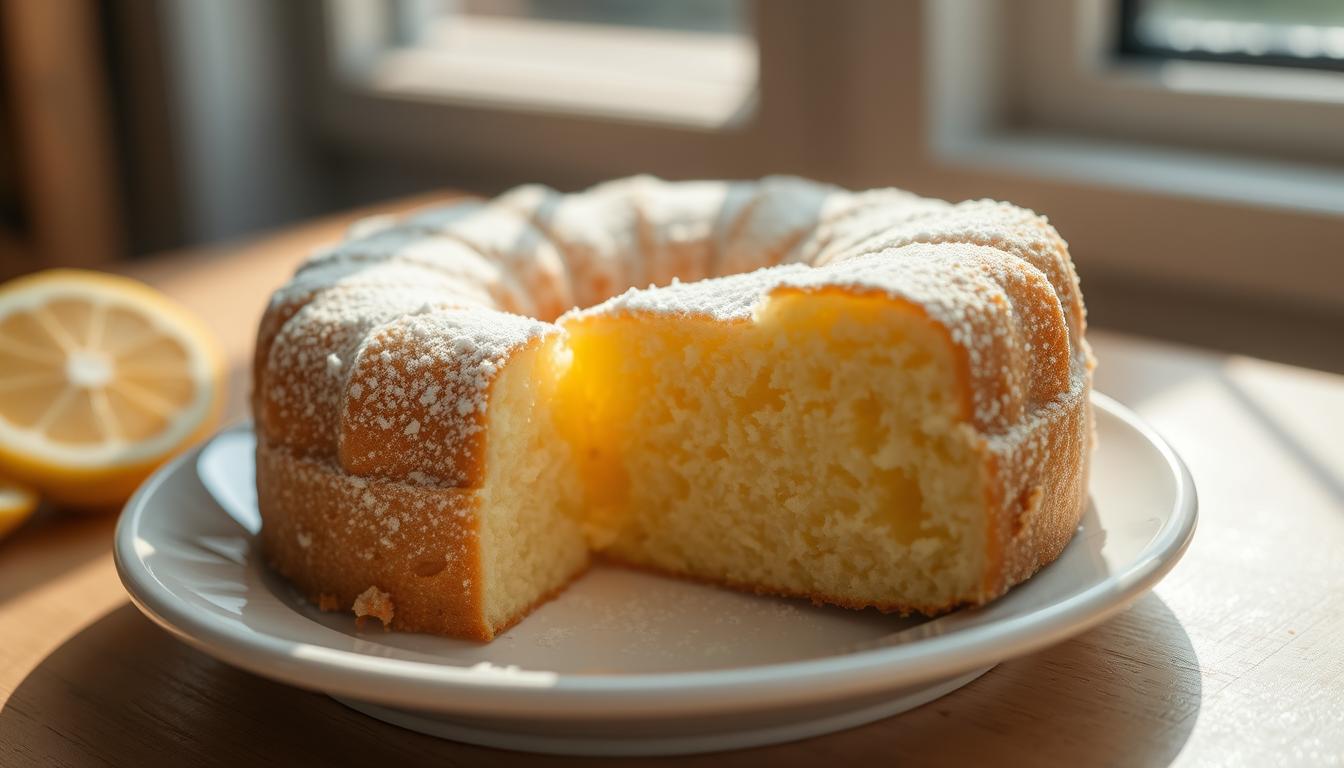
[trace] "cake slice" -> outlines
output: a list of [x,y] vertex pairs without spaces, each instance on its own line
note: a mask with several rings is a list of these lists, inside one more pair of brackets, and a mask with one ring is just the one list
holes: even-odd
[[336,461],[262,439],[257,447],[258,494],[288,514],[266,519],[267,555],[275,567],[317,604],[349,606],[404,629],[490,640],[585,570],[590,556],[578,518],[582,498],[568,442],[561,437],[552,414],[553,390],[568,359],[557,327],[500,311],[474,309],[434,309],[395,317],[370,329],[348,362],[332,358],[329,376],[343,385],[338,413]]

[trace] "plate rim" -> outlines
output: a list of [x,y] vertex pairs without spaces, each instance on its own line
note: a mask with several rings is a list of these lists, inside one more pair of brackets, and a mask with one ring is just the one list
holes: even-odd
[[[157,470],[127,502],[116,527],[113,552],[117,573],[136,608],[173,635],[212,656],[257,674],[303,688],[379,703],[461,714],[578,717],[597,714],[620,717],[732,709],[750,705],[782,706],[925,683],[1034,652],[1089,629],[1129,606],[1173,568],[1189,546],[1198,519],[1194,477],[1171,446],[1138,415],[1109,396],[1093,391],[1092,404],[1135,431],[1157,450],[1173,477],[1175,497],[1168,517],[1141,553],[1107,579],[1075,595],[1005,621],[997,621],[929,639],[809,659],[712,670],[621,674],[584,674],[521,670],[509,667],[460,665],[390,658],[321,646],[250,628],[181,601],[142,563],[134,543],[149,500],[167,479],[194,460],[210,440],[204,441]],[[215,433],[250,429],[246,421]]]

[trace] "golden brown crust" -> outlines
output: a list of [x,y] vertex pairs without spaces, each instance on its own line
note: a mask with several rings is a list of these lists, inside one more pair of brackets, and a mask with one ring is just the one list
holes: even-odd
[[1074,535],[1088,500],[1088,481],[1093,432],[1093,413],[1090,401],[1091,378],[1089,373],[1068,396],[1060,399],[1055,407],[1046,410],[1041,423],[1029,437],[992,456],[988,467],[991,474],[989,506],[993,513],[987,543],[988,558],[981,603],[994,599],[1056,559]]
[[457,299],[433,281],[423,280],[416,284],[333,285],[312,295],[281,327],[270,344],[266,364],[257,376],[254,406],[257,431],[271,441],[285,445],[305,455],[328,457],[336,455],[339,427],[339,408],[345,394],[345,370],[370,330],[421,308],[447,309],[461,305]]
[[390,625],[395,629],[489,640],[494,635],[482,618],[482,588],[476,494],[469,490],[424,488],[395,482],[359,478],[341,472],[332,462],[300,457],[283,448],[269,445],[263,436],[257,448],[258,501],[263,520],[261,539],[265,559],[313,602],[347,609],[371,586],[388,593],[396,608]]

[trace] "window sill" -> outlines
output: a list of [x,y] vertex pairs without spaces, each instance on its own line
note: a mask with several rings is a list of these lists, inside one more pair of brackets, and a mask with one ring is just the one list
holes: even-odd
[[1035,133],[991,133],[943,139],[936,148],[940,160],[950,165],[976,169],[990,169],[1060,180],[1298,212],[1344,215],[1344,170],[1245,158],[1129,143]]
[[559,113],[712,130],[730,127],[749,114],[755,99],[758,66],[756,44],[748,37],[513,19],[463,17],[437,24],[417,45],[387,50],[363,77],[360,86],[383,96],[532,112]]

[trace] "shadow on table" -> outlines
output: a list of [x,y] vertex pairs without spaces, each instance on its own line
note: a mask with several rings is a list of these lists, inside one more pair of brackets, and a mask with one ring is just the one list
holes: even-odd
[[[587,765],[592,759],[538,757],[455,744],[398,729],[350,711],[324,696],[276,684],[229,667],[183,645],[125,604],[102,617],[51,653],[21,683],[0,712],[0,743],[41,764],[184,765],[368,765],[417,763]],[[849,764],[862,759],[909,764],[1036,764],[1040,765],[1167,764],[1180,752],[1197,720],[1202,696],[1197,656],[1178,619],[1161,599],[1150,593],[1125,614],[1065,644],[1001,666],[956,693],[898,717],[834,735],[782,746],[673,760],[602,761],[606,764],[773,765]]]
[[1167,765],[1178,755],[1195,727],[1201,705],[1202,687],[1198,657],[1179,619],[1157,595],[1149,593],[1118,617],[1066,643],[1017,660],[1006,662],[965,688],[899,718],[836,736],[834,753],[819,741],[814,758],[843,753],[845,740],[880,748],[912,764],[943,763],[954,765]]
[[1287,424],[1272,412],[1251,391],[1224,370],[1218,377],[1218,382],[1225,392],[1233,398],[1242,411],[1253,419],[1293,463],[1323,490],[1331,495],[1338,502],[1344,505],[1344,479],[1337,475],[1329,462],[1317,453]]
[[5,603],[53,578],[68,574],[86,563],[110,552],[117,516],[115,512],[83,513],[54,508],[45,504],[36,515],[11,536],[0,542],[0,605]]

